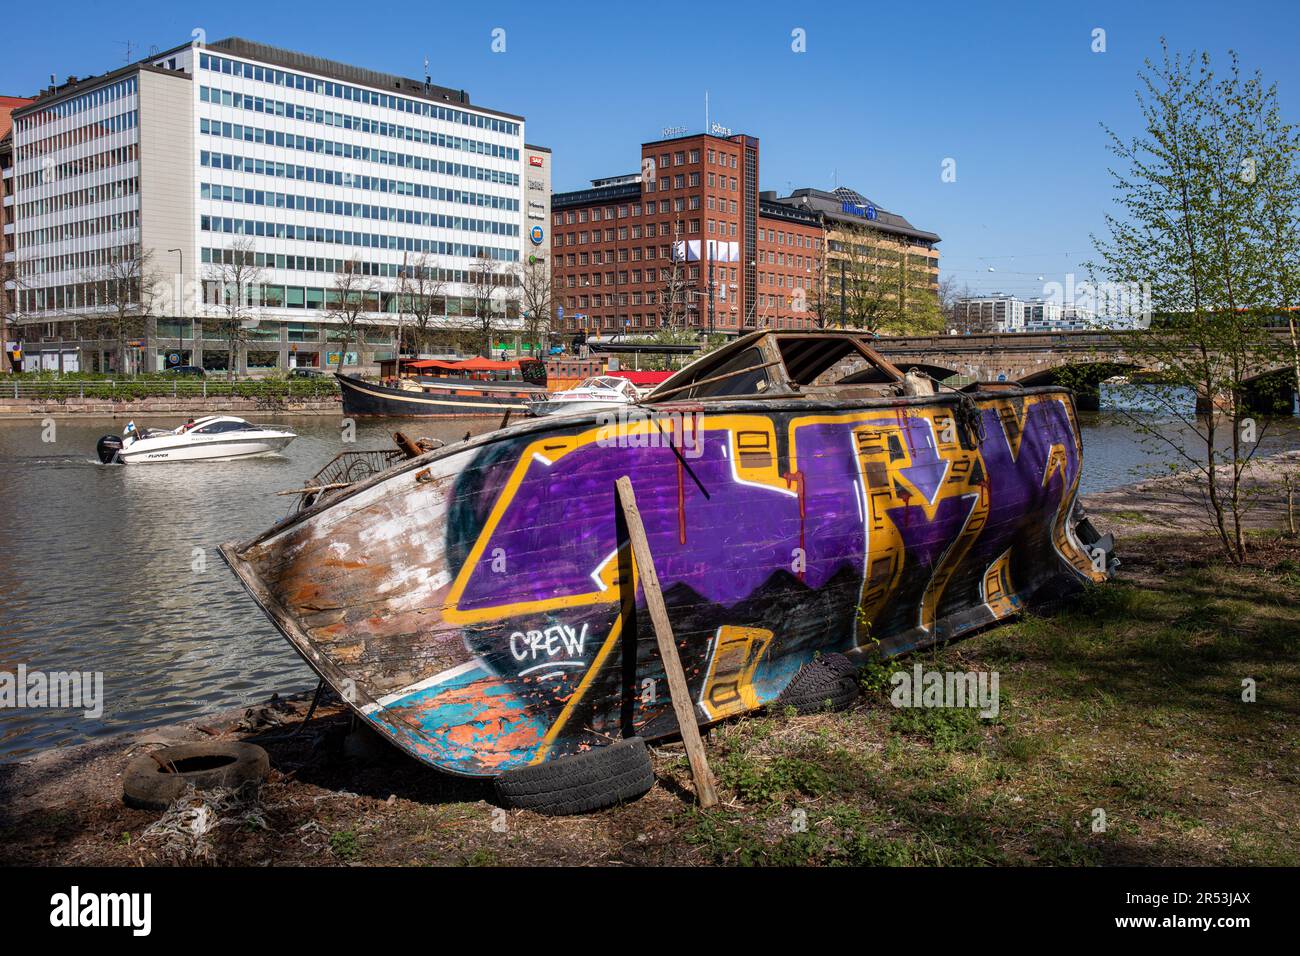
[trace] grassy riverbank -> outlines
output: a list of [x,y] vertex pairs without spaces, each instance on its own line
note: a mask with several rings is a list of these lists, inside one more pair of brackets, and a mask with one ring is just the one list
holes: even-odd
[[[1245,568],[1226,565],[1208,538],[1165,529],[1122,534],[1118,579],[1050,615],[1031,616],[920,657],[927,668],[999,672],[1002,707],[993,721],[959,710],[896,710],[886,699],[888,666],[864,675],[867,692],[848,712],[804,717],[773,714],[716,726],[705,739],[724,803],[708,813],[693,808],[688,767],[679,744],[654,749],[658,785],[635,803],[588,816],[557,819],[495,808],[488,787],[431,773],[385,745],[366,755],[344,744],[349,718],[330,706],[295,738],[265,741],[275,769],[255,804],[216,806],[218,824],[198,837],[153,813],[128,809],[120,803],[120,775],[130,749],[152,741],[202,738],[211,732],[257,740],[296,726],[306,705],[300,701],[191,726],[46,754],[25,766],[0,767],[0,862],[123,864],[183,862],[238,864],[945,864],[1300,864],[1300,540],[1269,531],[1252,532],[1252,559]],[[1256,702],[1242,702],[1242,681],[1255,681]],[[1123,528],[1096,506],[1098,524]],[[1105,831],[1093,832],[1097,809],[1105,812]]]

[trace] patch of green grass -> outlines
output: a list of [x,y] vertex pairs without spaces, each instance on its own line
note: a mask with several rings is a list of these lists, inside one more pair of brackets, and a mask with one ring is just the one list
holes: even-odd
[[862,772],[848,752],[827,749],[823,753],[824,760],[812,760],[797,756],[781,756],[765,759],[752,753],[731,753],[724,758],[718,768],[719,781],[747,803],[773,802],[789,796],[802,795],[815,798],[852,788]]
[[1151,808],[1154,804],[1169,799],[1169,771],[1136,758],[1115,758],[1108,762],[1100,781],[1104,786],[1116,789],[1124,799],[1143,808]]
[[336,831],[330,835],[329,841],[330,849],[335,856],[342,861],[347,862],[357,858],[360,854],[361,850],[359,838],[354,830],[349,829]]
[[966,708],[900,708],[891,721],[890,730],[922,738],[929,742],[934,749],[944,752],[974,752],[979,750],[983,741],[983,735],[977,711]]
[[876,835],[871,828],[878,822],[867,820],[857,808],[841,806],[826,814],[783,815],[752,819],[733,812],[717,811],[697,813],[694,825],[686,834],[687,842],[698,847],[712,862],[729,865],[752,866],[906,866],[915,863],[915,855],[909,843]]
[[1038,862],[1055,866],[1096,866],[1103,862],[1098,836],[1091,833],[1090,829],[1079,825],[1072,821],[1067,821],[1057,826],[1048,827],[1035,835],[1029,850]]

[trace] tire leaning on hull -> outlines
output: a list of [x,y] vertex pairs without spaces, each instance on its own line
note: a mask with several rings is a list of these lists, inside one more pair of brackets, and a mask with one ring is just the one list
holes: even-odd
[[494,783],[496,795],[504,805],[548,815],[565,815],[589,812],[632,800],[646,793],[654,785],[655,779],[651,760],[641,737],[630,737],[580,753],[561,757],[540,764],[507,771],[496,777]]
[[830,653],[818,657],[803,666],[771,706],[779,712],[787,707],[793,707],[798,715],[804,715],[818,712],[844,710],[860,695],[856,665],[841,653]]

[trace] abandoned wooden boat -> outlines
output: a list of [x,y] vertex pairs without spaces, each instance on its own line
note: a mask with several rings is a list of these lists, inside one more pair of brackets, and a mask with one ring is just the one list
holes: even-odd
[[369,381],[358,376],[335,373],[340,387],[344,414],[351,416],[377,416],[418,417],[490,415],[499,417],[506,411],[525,412],[529,402],[546,398],[545,365],[539,360],[501,361],[474,358],[460,361],[427,360],[401,362],[400,373],[380,382]]
[[739,339],[678,372],[632,410],[532,420],[415,456],[336,491],[247,542],[221,548],[230,567],[296,650],[371,726],[424,763],[453,773],[490,776],[592,750],[619,738],[671,736],[677,728],[648,614],[616,510],[615,480],[630,475],[701,725],[769,704],[818,654],[893,654],[950,639],[1012,616],[1034,596],[1106,578],[1107,553],[1074,512],[1083,451],[1071,393],[1055,387],[935,392],[929,379],[895,368],[855,333],[757,332]]

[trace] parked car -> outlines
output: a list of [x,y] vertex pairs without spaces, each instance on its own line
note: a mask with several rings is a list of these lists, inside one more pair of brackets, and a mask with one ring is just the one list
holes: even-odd
[[181,366],[176,366],[166,370],[168,374],[183,376],[206,377],[206,370],[199,366],[187,365]]
[[295,367],[289,371],[289,378],[318,378],[327,377],[328,373],[320,369],[309,367]]

